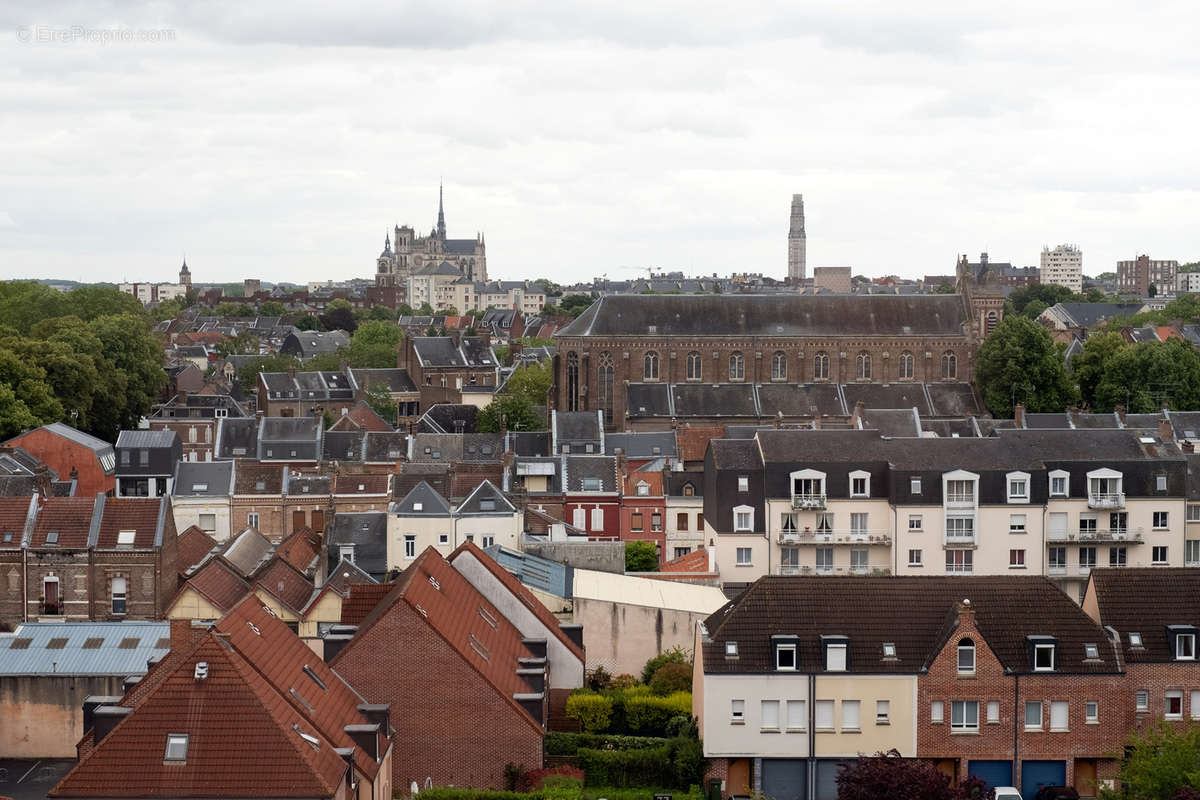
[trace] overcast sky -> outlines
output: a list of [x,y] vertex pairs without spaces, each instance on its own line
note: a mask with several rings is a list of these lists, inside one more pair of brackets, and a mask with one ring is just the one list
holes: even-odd
[[344,2],[35,2],[0,3],[0,278],[53,277],[80,280],[172,280],[185,253],[196,281],[345,279],[371,276],[387,229],[399,222],[426,232],[435,222],[438,181],[445,179],[447,229],[453,238],[485,232],[492,278],[632,279],[644,265],[704,274],[750,271],[783,277],[791,193],[806,196],[809,266],[848,265],[866,275],[946,273],[959,252],[1036,265],[1043,244],[1079,243],[1089,275],[1141,252],[1182,261],[1200,259],[1200,47],[1197,3],[1009,2],[702,2],[691,0],[567,2],[563,0]]

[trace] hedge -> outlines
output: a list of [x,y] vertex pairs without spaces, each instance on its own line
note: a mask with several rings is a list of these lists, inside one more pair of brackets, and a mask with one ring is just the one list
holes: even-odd
[[545,753],[551,756],[568,756],[575,755],[580,747],[601,750],[629,750],[661,747],[669,743],[667,739],[658,737],[631,736],[612,734],[601,734],[550,732],[545,736]]
[[573,693],[568,699],[566,705],[566,715],[570,718],[579,721],[584,731],[591,732],[603,731],[609,728],[613,710],[613,700],[603,695],[588,693]]
[[[416,796],[417,800],[579,800],[582,796],[582,786],[578,780],[559,779],[541,789],[526,793],[522,793],[474,788],[436,787],[420,790]],[[397,789],[393,796],[399,798],[409,796]]]
[[700,740],[680,737],[668,741],[664,746],[623,750],[604,750],[580,747],[574,759],[585,775],[585,784],[591,786],[611,786],[621,788],[655,786],[686,788],[701,782],[706,765]]
[[648,686],[639,685],[623,690],[607,690],[601,693],[584,690],[573,693],[568,699],[566,707],[567,716],[580,722],[584,732],[597,733],[629,734],[636,736],[672,736],[677,732],[678,726],[671,727],[671,720],[679,717],[690,718],[692,711],[692,694],[681,690],[666,696],[656,696]]
[[641,733],[664,733],[671,718],[682,715],[690,717],[692,710],[692,696],[690,692],[676,692],[665,697],[650,695],[635,696],[627,698],[624,704],[625,722],[629,729]]

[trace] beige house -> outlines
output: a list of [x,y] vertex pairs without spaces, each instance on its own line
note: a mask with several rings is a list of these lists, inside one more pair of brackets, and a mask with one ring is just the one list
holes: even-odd
[[172,498],[171,507],[178,532],[195,525],[219,542],[227,541],[231,535],[231,510],[235,476],[235,461],[203,462],[179,461],[176,466],[172,487]]

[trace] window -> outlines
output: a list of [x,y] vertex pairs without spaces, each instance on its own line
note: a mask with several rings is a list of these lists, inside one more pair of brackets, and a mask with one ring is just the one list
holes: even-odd
[[739,566],[748,566],[752,564],[752,548],[748,547],[738,547],[736,550],[736,564]]
[[212,532],[216,530],[216,518],[215,514],[199,514],[199,526],[203,531]]
[[852,549],[850,552],[850,567],[852,572],[857,573],[864,573],[869,570],[868,553],[868,549]]
[[1027,730],[1041,730],[1042,726],[1042,701],[1025,701],[1025,713],[1024,728]]
[[136,530],[118,530],[117,545],[119,547],[131,547],[135,544]]
[[818,512],[816,516],[816,532],[820,534],[827,534],[832,532],[834,525],[834,515],[830,512]]
[[744,356],[739,352],[733,352],[729,358],[729,379],[732,381],[739,381],[744,380],[745,366]]
[[1097,531],[1097,519],[1094,517],[1086,517],[1081,515],[1079,522],[1079,532],[1081,538],[1094,538]]
[[910,478],[910,494],[922,494],[922,479],[918,477]]
[[575,508],[572,512],[572,525],[576,528],[582,530],[586,528],[586,510],[581,508]]
[[772,380],[781,381],[787,379],[787,364],[786,355],[781,351],[777,351],[773,354],[772,361]]
[[1176,660],[1196,660],[1196,650],[1195,643],[1196,635],[1193,633],[1178,633],[1175,638],[1175,654]]
[[1098,701],[1085,701],[1085,722],[1088,724],[1098,724]]
[[968,638],[963,638],[959,643],[957,649],[957,671],[959,675],[971,675],[975,674],[976,658],[975,646],[972,640]]
[[651,531],[659,532],[663,530],[662,515],[658,512],[653,512],[651,515]]
[[948,517],[946,520],[946,535],[947,539],[952,541],[956,539],[969,541],[973,539],[974,535],[974,518],[970,517]]
[[817,547],[815,553],[816,572],[821,573],[833,572],[833,549],[828,547]]
[[1013,569],[1024,569],[1026,565],[1026,561],[1025,557],[1026,551],[1023,549],[1010,549],[1010,560],[1009,567]]
[[835,672],[845,672],[847,663],[847,644],[844,642],[826,642],[826,671]]
[[797,514],[789,512],[784,512],[781,516],[781,530],[785,533],[793,533],[797,532]]
[[856,358],[856,378],[860,380],[869,380],[871,377],[871,358],[869,354],[864,351],[859,353]]
[[1085,643],[1085,660],[1095,660],[1099,659],[1099,649],[1097,644],[1093,643]]
[[590,516],[591,530],[596,531],[602,531],[604,528],[604,508],[592,508]]
[[1010,514],[1010,534],[1024,534],[1027,532],[1026,515],[1024,514]]
[[832,731],[834,727],[834,700],[816,700],[814,705],[815,721],[815,727],[817,730]]
[[677,514],[677,521],[676,526],[678,531],[685,532],[689,530],[689,514],[682,512]]
[[908,530],[913,531],[918,531],[922,530],[922,515],[909,515],[908,520]]
[[942,723],[944,718],[943,713],[943,701],[932,701],[931,704],[930,719],[931,723]]
[[726,657],[738,657],[738,645],[736,641],[727,641],[725,647],[725,653]]
[[740,699],[734,699],[731,703],[731,722],[735,724],[742,724],[744,721],[744,715],[745,701]]
[[1168,719],[1181,719],[1183,714],[1182,703],[1183,705],[1182,691],[1178,690],[1171,690],[1166,692],[1165,699],[1165,712],[1164,716]]
[[1128,636],[1130,648],[1143,648],[1142,636],[1137,632],[1131,632]]
[[805,730],[807,722],[806,707],[806,702],[803,700],[787,700],[787,729],[790,731]]
[[449,545],[449,535],[444,533],[439,534],[439,545]]
[[139,465],[144,467],[149,465],[149,450],[143,449],[139,451]]
[[1157,530],[1167,529],[1168,527],[1169,513],[1165,511],[1155,511],[1153,514],[1153,528]]
[[905,351],[901,353],[898,362],[898,378],[901,380],[911,380],[914,375],[914,358],[911,351]]
[[1147,690],[1138,690],[1136,693],[1136,711],[1141,712],[1148,712],[1149,708],[1149,698]]
[[631,530],[637,532],[643,531],[643,514],[639,512],[635,512],[631,514]]
[[748,476],[738,476],[738,492],[749,492],[749,480]]
[[793,671],[796,669],[796,644],[779,644],[776,648],[776,670]]
[[1192,690],[1190,694],[1190,714],[1193,719],[1200,719],[1200,690]]
[[659,380],[659,357],[656,352],[650,351],[645,354],[644,361],[644,380],[651,381]]
[[946,495],[946,501],[954,503],[974,503],[974,497],[975,481],[964,479],[950,479],[945,481]]
[[1069,711],[1069,706],[1067,701],[1052,701],[1050,705],[1050,731],[1063,732],[1068,731]]
[[1096,566],[1096,548],[1091,546],[1084,546],[1079,548],[1079,561],[1080,571],[1089,571]]
[[761,703],[761,719],[760,724],[762,729],[769,730],[779,730],[779,700],[763,700]]
[[1152,549],[1152,563],[1160,565],[1168,563],[1168,550],[1167,546],[1154,546]]
[[492,547],[495,543],[495,535],[486,535],[486,534],[481,537],[481,547],[485,549]]
[[189,738],[188,734],[174,734],[168,733],[164,755],[164,761],[179,762],[186,762]]
[[247,526],[257,529],[259,528],[259,513],[252,512],[247,514]]
[[829,380],[829,355],[823,351],[819,351],[814,357],[813,364],[813,374],[814,380],[820,381],[825,380]]
[[1188,504],[1186,511],[1186,522],[1200,522],[1200,504]]
[[909,566],[922,566],[922,553],[921,549],[908,549],[908,562]]
[[[603,490],[603,481],[599,478],[583,478],[581,481],[581,491],[595,492]],[[569,447],[569,445],[564,445],[564,447]]]
[[865,497],[869,495],[869,473],[861,471],[850,472],[851,497]]
[[1028,473],[1017,472],[1013,473],[1009,473],[1007,477],[1008,493],[1008,503],[1025,503],[1029,501],[1029,477]]
[[124,615],[126,611],[127,583],[125,577],[113,577],[111,584],[111,591],[112,613],[115,615]]
[[895,642],[883,642],[882,647],[883,659],[897,659],[897,652]]
[[890,724],[890,701],[886,700],[876,700],[876,725],[885,725]]
[[693,351],[688,354],[686,360],[686,376],[688,381],[699,381],[702,377],[702,358],[698,352]]
[[973,553],[969,550],[952,549],[946,551],[946,573],[971,573],[973,570]]
[[1156,476],[1156,490],[1162,492],[1167,491],[1167,477],[1164,473]]
[[649,496],[650,492],[649,484],[644,481],[642,481],[637,484],[636,488],[636,492],[637,496]]
[[1053,671],[1055,666],[1055,645],[1048,643],[1039,643],[1034,645],[1034,671]]
[[734,515],[734,532],[753,531],[753,509],[748,506],[738,506],[733,509]]
[[977,732],[979,727],[978,714],[978,701],[951,701],[951,730],[955,732]]
[[1118,547],[1109,547],[1109,566],[1122,567],[1126,565],[1127,559],[1126,547],[1122,546]]
[[957,360],[956,356],[953,352],[947,351],[942,355],[941,364],[941,377],[948,380],[957,378]]
[[850,520],[851,524],[850,529],[852,535],[863,536],[867,534],[868,528],[868,514],[861,512],[854,512],[850,514]]
[[694,485],[690,482],[684,484],[682,491],[683,496],[690,497],[695,495],[695,489]]
[[990,724],[998,724],[1000,720],[1000,705],[998,701],[988,701],[986,708],[986,721]]
[[859,700],[842,700],[842,724],[841,729],[844,731],[855,731],[860,730],[861,718],[861,704]]
[[416,535],[404,535],[404,558],[415,558],[416,554]]
[[1065,473],[1057,474],[1053,472],[1050,475],[1050,495],[1053,497],[1067,497],[1067,481],[1068,475]]
[[1067,561],[1066,548],[1059,546],[1053,546],[1048,548],[1048,567],[1052,570],[1056,569],[1065,570]]

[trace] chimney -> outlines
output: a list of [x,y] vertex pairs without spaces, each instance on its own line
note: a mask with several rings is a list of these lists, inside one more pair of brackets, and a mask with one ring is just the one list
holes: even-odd
[[82,706],[83,718],[83,725],[82,730],[85,733],[93,728],[95,711],[98,707],[113,705],[120,702],[122,698],[118,696],[89,695],[84,698]]
[[181,651],[189,647],[192,641],[192,636],[191,632],[192,624],[191,620],[187,619],[171,619],[169,631],[170,641],[170,650]]
[[510,347],[508,365],[510,366],[516,362],[523,349],[523,343],[518,339],[514,339],[510,341]]
[[1126,415],[1127,411],[1126,407],[1122,404],[1116,404],[1115,411],[1119,419],[1122,426],[1124,427],[1126,419]]
[[92,717],[93,746],[98,745],[106,735],[114,729],[133,709],[125,706],[109,705],[95,707]]
[[627,466],[627,458],[623,448],[615,448],[614,453],[617,471],[623,481],[628,477]]
[[1190,440],[1185,440],[1180,444],[1182,452],[1189,454],[1194,453],[1194,443]]
[[351,739],[357,748],[361,749],[373,760],[379,760],[379,740],[380,726],[376,724],[353,724],[344,726],[344,731]]
[[975,613],[973,608],[969,599],[964,599],[956,605],[958,617],[958,626],[960,630],[966,628],[975,628]]
[[1158,437],[1161,442],[1169,443],[1174,441],[1173,423],[1168,418],[1160,418],[1158,424]]
[[1014,421],[1017,429],[1025,429],[1025,407],[1023,403],[1017,403],[1014,408]]
[[51,480],[49,468],[44,464],[39,464],[34,468],[33,475],[35,487],[36,491],[44,498],[48,498],[51,493]]

